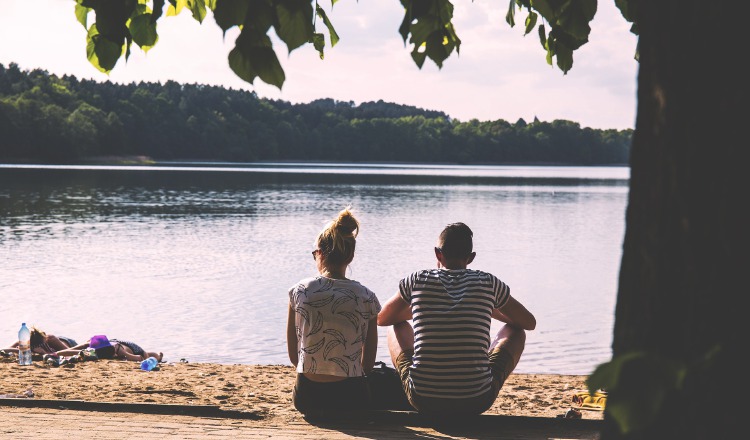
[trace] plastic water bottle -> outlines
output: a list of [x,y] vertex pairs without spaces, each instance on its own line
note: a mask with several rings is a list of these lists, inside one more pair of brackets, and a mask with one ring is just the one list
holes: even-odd
[[158,360],[154,357],[153,356],[146,359],[141,362],[141,369],[145,371],[150,371],[154,369],[158,364]]
[[30,330],[27,328],[25,323],[23,322],[18,334],[18,349],[19,365],[27,366],[28,365],[32,365],[32,357],[30,343]]

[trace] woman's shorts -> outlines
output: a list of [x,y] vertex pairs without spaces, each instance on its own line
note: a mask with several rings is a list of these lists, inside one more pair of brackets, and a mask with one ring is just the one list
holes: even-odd
[[297,374],[296,382],[293,393],[293,402],[296,409],[304,414],[323,414],[329,411],[346,411],[366,409],[370,404],[370,394],[365,377],[352,377],[336,382],[316,382],[307,378],[302,374]]

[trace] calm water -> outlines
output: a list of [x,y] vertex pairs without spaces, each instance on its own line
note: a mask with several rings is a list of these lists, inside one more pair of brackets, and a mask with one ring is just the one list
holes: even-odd
[[[351,203],[362,224],[355,258],[348,275],[371,288],[383,302],[396,291],[398,280],[412,271],[435,265],[432,247],[444,224],[462,220],[474,230],[476,258],[470,267],[493,272],[509,284],[512,293],[536,315],[539,327],[528,335],[527,349],[516,371],[527,373],[587,374],[609,358],[629,178],[628,168],[543,167],[251,164],[243,167],[212,164],[208,167],[187,163],[147,167],[0,166],[0,344],[13,343],[21,321],[82,341],[97,333],[136,341],[149,350],[164,351],[166,361],[288,364],[285,341],[287,289],[301,278],[316,273],[311,253],[316,233],[342,208]],[[388,360],[384,332],[381,328],[378,360]]]

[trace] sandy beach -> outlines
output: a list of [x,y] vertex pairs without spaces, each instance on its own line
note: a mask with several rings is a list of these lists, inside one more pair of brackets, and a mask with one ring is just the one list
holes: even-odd
[[[80,400],[92,402],[114,402],[147,404],[212,405],[222,409],[252,413],[257,422],[275,425],[304,420],[290,402],[295,376],[293,368],[287,365],[232,365],[178,362],[161,363],[158,371],[141,371],[138,363],[114,360],[99,360],[52,367],[37,359],[31,366],[18,366],[16,357],[0,358],[0,395],[11,397],[29,391],[34,395],[29,399],[62,400]],[[577,406],[572,400],[577,391],[585,390],[585,376],[558,375],[514,374],[507,381],[495,403],[485,414],[554,418]],[[581,419],[603,419],[602,411],[581,410]]]

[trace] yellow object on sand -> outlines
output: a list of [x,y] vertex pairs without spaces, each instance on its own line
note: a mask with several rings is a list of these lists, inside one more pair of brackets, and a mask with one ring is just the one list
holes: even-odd
[[588,410],[601,411],[605,409],[607,397],[607,392],[599,390],[594,393],[593,395],[586,391],[577,392],[572,399],[574,403],[578,405],[580,409]]

